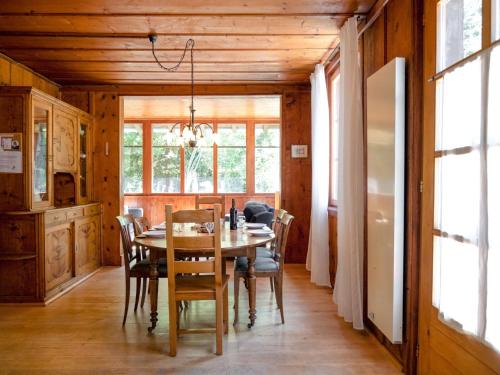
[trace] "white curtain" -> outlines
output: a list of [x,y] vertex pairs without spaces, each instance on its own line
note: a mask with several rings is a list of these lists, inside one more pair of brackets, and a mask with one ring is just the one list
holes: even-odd
[[362,78],[359,60],[357,21],[351,17],[341,29],[340,44],[340,118],[339,141],[339,180],[338,203],[338,261],[336,281],[334,292],[334,300],[338,307],[338,314],[348,322],[352,322],[355,329],[363,329],[363,254],[364,232],[364,188],[365,182],[363,176],[364,167],[363,126],[363,112],[361,88]]
[[446,74],[437,83],[436,140],[436,151],[440,151],[435,162],[434,226],[436,230],[434,238],[433,283],[433,305],[439,309],[439,317],[447,324],[461,332],[470,334],[500,350],[500,222],[500,113],[500,46],[455,70]]
[[312,202],[309,242],[306,265],[307,269],[311,272],[311,281],[317,285],[330,286],[329,265],[329,244],[328,217],[329,183],[329,160],[330,156],[329,137],[329,110],[324,67],[319,63],[310,78],[311,82],[312,144],[311,150],[312,164]]

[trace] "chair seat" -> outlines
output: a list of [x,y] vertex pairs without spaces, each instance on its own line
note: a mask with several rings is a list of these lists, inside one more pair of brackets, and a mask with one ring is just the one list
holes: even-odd
[[[145,277],[149,276],[150,268],[150,263],[149,259],[145,259],[137,262],[132,266],[130,271],[132,277],[140,277],[144,276]],[[166,258],[160,258],[158,265],[159,277],[167,277],[167,273]]]
[[[216,289],[215,284],[215,275],[178,275],[176,279],[176,300],[205,299],[215,299],[215,293]],[[226,288],[229,279],[229,275],[223,275],[222,280],[222,289]]]
[[266,258],[274,258],[274,254],[273,253],[269,248],[265,247],[257,247],[257,257]]
[[[263,257],[261,258],[257,257],[255,263],[255,272],[277,272],[279,268],[278,263],[271,258],[265,258]],[[247,257],[237,257],[235,264],[235,271],[244,273],[248,271],[248,261]]]

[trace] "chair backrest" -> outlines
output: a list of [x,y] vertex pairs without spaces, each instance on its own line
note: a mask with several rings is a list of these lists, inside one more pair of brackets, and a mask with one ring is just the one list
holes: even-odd
[[[221,208],[219,204],[215,204],[213,210],[200,209],[196,210],[184,210],[173,212],[173,205],[165,205],[167,248],[167,266],[169,290],[175,290],[175,275],[182,273],[190,274],[195,273],[211,273],[215,274],[216,286],[220,286],[222,282],[221,234],[220,212]],[[174,224],[184,224],[189,223],[202,224],[207,222],[214,222],[214,228],[213,233],[196,235],[191,232],[175,234],[173,228]],[[204,261],[180,260],[176,260],[176,252],[180,251],[184,254],[192,252],[198,254],[200,250],[208,252],[214,258]]]
[[150,222],[149,221],[146,217],[142,216],[143,217],[134,217],[134,223],[135,235],[139,235],[143,233],[145,231],[149,230],[150,226]]
[[275,257],[279,260],[280,266],[280,272],[282,272],[286,249],[288,233],[289,233],[290,227],[295,217],[287,213],[286,212],[281,220],[280,227],[276,236],[275,243]]
[[134,218],[130,215],[125,215],[121,216],[117,216],[116,219],[118,221],[120,228],[120,232],[122,241],[123,251],[125,258],[125,267],[127,274],[130,269],[130,264],[134,261],[140,260],[140,256],[138,252],[134,250],[134,246],[133,242],[135,238]]
[[196,195],[195,200],[195,209],[199,210],[199,209],[203,208],[199,206],[211,206],[208,208],[213,208],[214,204],[219,204],[221,207],[221,218],[225,218],[224,217],[226,213],[225,206],[225,198],[223,195],[213,196],[204,196]]
[[271,245],[272,249],[275,249],[277,241],[278,241],[281,235],[281,223],[284,216],[288,212],[285,210],[281,209],[277,211],[277,214],[273,222],[273,226],[272,228],[274,232],[275,236],[275,238]]

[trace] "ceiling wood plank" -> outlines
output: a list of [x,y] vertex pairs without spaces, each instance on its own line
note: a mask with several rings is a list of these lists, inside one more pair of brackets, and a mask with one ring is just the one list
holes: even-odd
[[[189,72],[174,72],[168,73],[164,72],[148,73],[124,72],[107,72],[103,73],[97,72],[75,73],[76,72],[66,73],[58,72],[60,73],[48,74],[48,77],[56,81],[65,80],[85,80],[96,81],[119,80],[127,80],[158,81],[162,80],[167,81],[184,81],[189,82],[191,78]],[[212,72],[208,73],[195,73],[195,81],[231,80],[253,80],[258,81],[262,80],[269,81],[302,81],[307,80],[309,76],[309,72],[242,72]]]
[[[42,73],[63,71],[76,72],[162,72],[161,68],[153,61],[147,63],[125,62],[89,62],[43,61],[23,61],[26,66],[36,66],[36,70]],[[221,72],[225,71],[230,72],[252,72],[265,71],[269,72],[300,71],[311,71],[314,67],[314,62],[291,62],[285,61],[277,62],[255,63],[228,62],[222,63],[199,63],[195,61],[195,72]],[[178,71],[183,72],[190,72],[190,64],[180,64]]]
[[340,25],[344,22],[346,16],[325,15],[305,16],[259,16],[237,15],[223,16],[201,15],[188,17],[175,15],[152,15],[148,16],[134,15],[127,16],[85,15],[62,15],[58,16],[44,15],[37,16],[33,15],[0,15],[0,32],[26,32],[81,33],[86,34],[90,32],[98,34],[147,34],[153,31],[159,34],[195,35],[200,34],[243,34],[254,35],[277,34],[302,35],[327,35],[338,34]]
[[[70,49],[84,50],[89,49],[111,50],[130,49],[139,50],[143,49],[147,50],[152,47],[146,35],[142,35],[134,37],[112,37],[106,36],[100,37],[70,36],[8,36],[2,35],[0,39],[0,48],[9,49]],[[294,35],[280,36],[228,36],[224,35],[214,36],[199,35],[195,37],[195,51],[202,50],[228,50],[235,49],[239,50],[250,49],[268,50],[291,49],[321,49],[326,51],[337,37],[329,35],[312,35],[298,36]],[[158,51],[184,50],[188,36],[159,36],[154,48]]]
[[[38,49],[15,50],[0,49],[1,52],[19,62],[31,60],[80,61],[80,62],[91,61],[137,62],[152,62],[153,58],[150,50],[145,50],[141,51],[135,50],[50,50]],[[215,51],[195,51],[195,63],[210,62],[245,62],[249,63],[254,62],[297,61],[319,61],[326,50],[308,49],[302,49],[300,50],[268,50],[264,51],[256,50],[251,51],[247,50]],[[179,59],[179,51],[169,51],[171,52],[160,51],[157,55],[162,62],[169,63],[176,63]]]
[[343,13],[365,13],[373,6],[374,0],[340,0],[318,1],[290,0],[221,0],[210,2],[208,5],[206,0],[171,0],[167,2],[156,0],[71,0],[67,1],[55,0],[18,0],[14,1],[1,1],[0,6],[0,13],[24,14],[67,13],[95,13],[115,14],[119,13],[138,14],[156,14],[160,13],[179,14],[245,14],[254,12],[260,14],[320,14]]

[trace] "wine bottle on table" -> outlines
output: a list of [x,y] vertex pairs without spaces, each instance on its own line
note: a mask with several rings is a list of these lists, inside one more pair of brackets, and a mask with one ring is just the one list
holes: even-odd
[[235,199],[232,199],[232,205],[230,209],[230,230],[236,230],[237,228],[237,210],[235,207]]

